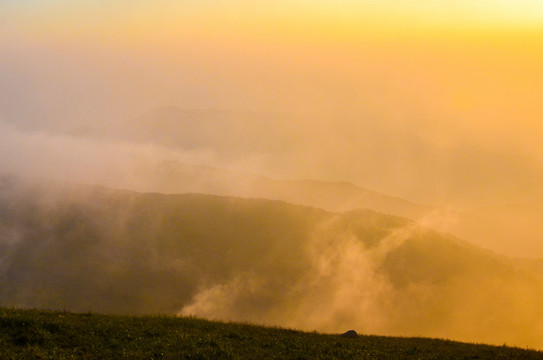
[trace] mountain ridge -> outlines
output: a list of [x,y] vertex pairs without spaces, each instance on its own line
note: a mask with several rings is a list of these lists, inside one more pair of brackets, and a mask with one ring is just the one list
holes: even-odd
[[[523,275],[523,270],[515,267],[498,256],[403,218],[365,210],[335,213],[316,208],[263,199],[248,199],[201,194],[167,194],[118,191],[107,188],[37,184],[32,190],[16,181],[7,186],[5,181],[0,184],[0,247],[0,285],[4,290],[0,296],[0,305],[128,314],[167,313],[228,320],[259,322],[322,331],[339,331],[347,327],[377,334],[431,336],[492,343],[509,343],[542,346],[536,323],[542,308],[542,282]],[[515,303],[521,292],[523,303]]]

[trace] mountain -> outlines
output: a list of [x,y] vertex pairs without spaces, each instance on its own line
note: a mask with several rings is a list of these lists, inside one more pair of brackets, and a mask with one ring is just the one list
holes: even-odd
[[[326,127],[321,120],[291,115],[219,110],[183,110],[172,106],[153,110],[132,120],[107,126],[90,126],[70,133],[82,139],[92,138],[131,144],[164,146],[172,151],[184,153],[180,157],[163,161],[152,151],[139,152],[136,159],[153,158],[144,165],[141,159],[133,167],[138,174],[125,175],[127,166],[123,163],[117,166],[122,172],[105,185],[143,191],[170,193],[196,192],[247,197],[260,197],[319,207],[331,211],[342,211],[365,208],[416,220],[497,252],[523,257],[539,257],[543,250],[541,217],[543,212],[537,204],[537,175],[530,175],[530,161],[517,154],[481,148],[469,143],[457,144],[451,148],[437,146],[429,139],[407,129],[395,129],[380,125],[369,114],[367,119],[338,119]],[[291,177],[326,178],[326,174],[348,178],[355,171],[364,184],[383,184],[385,188],[405,189],[397,193],[424,194],[417,198],[427,198],[442,202],[442,206],[425,206],[372,191],[344,182],[304,181],[279,180]],[[502,205],[512,201],[519,204],[512,207]],[[251,174],[270,174],[271,178]],[[126,184],[117,183],[123,178],[128,180]],[[111,150],[123,153],[123,147]]]
[[193,192],[249,198],[262,198],[286,201],[291,203],[321,208],[329,211],[338,212],[360,209],[369,209],[388,214],[404,217],[421,222],[427,226],[452,234],[474,244],[505,254],[523,257],[539,257],[540,237],[538,230],[541,226],[541,212],[532,212],[532,207],[521,213],[510,211],[499,211],[493,208],[484,208],[472,210],[466,209],[443,208],[421,205],[398,197],[390,196],[346,182],[334,182],[330,181],[274,179],[249,173],[195,165],[177,161],[159,161],[142,166],[136,174],[138,187],[134,188],[134,182],[120,183],[123,174],[114,177],[115,181],[108,184],[115,187],[130,188],[143,192],[182,193]]
[[211,318],[254,322],[334,332],[354,327],[365,333],[428,336],[542,347],[539,320],[543,311],[542,283],[528,269],[514,266],[514,260],[502,257],[404,218],[381,214],[370,210],[357,210],[339,213],[277,201],[196,194],[173,195],[113,190],[106,188],[53,183],[25,184],[14,178],[3,177],[0,185],[0,305],[129,314],[191,314]]
[[373,209],[380,212],[407,217],[413,219],[418,219],[432,212],[435,208],[416,204],[406,200],[363,188],[347,182],[337,182],[313,180],[300,180],[274,179],[249,173],[196,165],[175,161],[165,161],[158,163],[147,169],[147,173],[152,175],[137,174],[146,179],[144,191],[167,193],[184,193],[191,192],[244,197],[249,198],[262,198],[285,201],[296,204],[316,207],[332,211],[343,211],[361,208]]

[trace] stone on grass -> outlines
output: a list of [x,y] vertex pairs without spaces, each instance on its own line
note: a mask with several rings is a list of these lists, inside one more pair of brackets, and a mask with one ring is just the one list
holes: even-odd
[[355,330],[350,330],[340,335],[340,337],[347,338],[354,338],[358,337],[358,335]]

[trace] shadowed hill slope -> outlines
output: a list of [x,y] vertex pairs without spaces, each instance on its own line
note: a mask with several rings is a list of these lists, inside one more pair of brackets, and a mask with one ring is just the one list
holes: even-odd
[[396,335],[420,335],[541,347],[541,328],[537,321],[542,315],[542,287],[538,280],[491,253],[419,225],[409,220],[365,210],[337,213],[275,201],[192,194],[177,195],[147,194],[93,187],[46,185],[23,185],[11,178],[3,178],[0,189],[0,305],[132,314],[164,313],[202,316],[220,319],[251,321],[325,331],[339,331],[355,327],[365,332]]

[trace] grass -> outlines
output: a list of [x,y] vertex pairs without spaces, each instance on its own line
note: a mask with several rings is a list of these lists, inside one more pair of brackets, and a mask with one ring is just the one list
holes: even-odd
[[479,345],[423,338],[401,338],[370,336],[361,336],[355,339],[341,338],[337,335],[329,335],[242,324],[216,322],[192,318],[179,318],[164,316],[148,316],[140,317],[27,310],[0,308],[0,359],[7,359],[226,359],[441,359],[543,359],[543,352],[500,346]]

